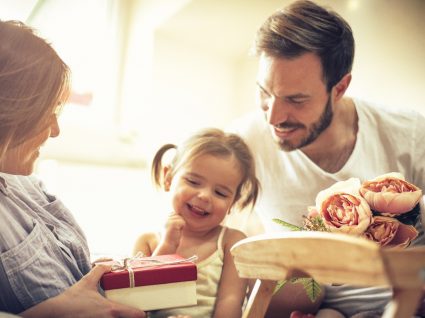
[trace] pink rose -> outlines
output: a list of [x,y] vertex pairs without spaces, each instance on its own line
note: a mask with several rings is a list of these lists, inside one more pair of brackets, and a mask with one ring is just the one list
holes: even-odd
[[378,177],[370,181],[364,182],[359,190],[361,195],[366,199],[372,210],[379,212],[384,215],[391,216],[405,213],[413,209],[422,197],[422,191],[414,185],[404,180],[404,177],[398,173],[390,173]]
[[408,246],[418,235],[417,229],[411,225],[407,225],[398,221],[397,219],[389,217],[381,216],[377,216],[373,218],[372,224],[368,228],[364,234],[364,236],[368,239],[376,242],[382,246],[391,247],[400,247],[404,248]]
[[331,232],[339,232],[349,234],[359,235],[363,234],[370,224],[372,220],[372,214],[370,208],[365,199],[360,196],[358,190],[360,183],[359,179],[351,178],[350,180],[338,182],[329,188],[320,192],[316,198],[316,208],[323,220],[324,224],[328,227]]
[[320,211],[320,213],[326,226],[333,232],[340,232],[349,234],[360,235],[367,229],[371,222],[371,211],[365,200],[361,197],[345,193],[337,193],[327,198],[322,204]]
[[318,217],[319,215],[319,213],[316,207],[314,206],[308,206],[308,213],[307,217],[310,218]]

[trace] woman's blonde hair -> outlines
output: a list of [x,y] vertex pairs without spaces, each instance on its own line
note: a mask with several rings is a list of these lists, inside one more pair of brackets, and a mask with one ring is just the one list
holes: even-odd
[[164,187],[163,164],[163,157],[166,152],[171,149],[175,149],[176,151],[169,167],[171,169],[166,173],[170,173],[173,177],[179,169],[199,157],[205,155],[210,155],[218,157],[226,157],[233,156],[238,162],[240,166],[240,171],[242,175],[242,179],[236,191],[234,203],[238,203],[238,207],[241,209],[250,205],[254,206],[258,196],[260,188],[259,182],[256,176],[254,159],[250,150],[241,137],[233,133],[226,133],[219,129],[213,128],[208,128],[200,131],[189,138],[179,147],[173,144],[165,144],[159,149],[154,157],[152,165],[152,179],[157,186]]
[[36,134],[46,126],[50,117],[55,111],[56,107],[68,97],[70,86],[70,70],[50,45],[46,41],[35,34],[33,29],[18,21],[0,21],[0,156],[0,160],[7,149],[23,142],[30,137]]

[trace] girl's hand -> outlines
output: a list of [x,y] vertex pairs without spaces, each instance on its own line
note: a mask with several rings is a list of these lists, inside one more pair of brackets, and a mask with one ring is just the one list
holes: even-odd
[[166,231],[164,239],[165,242],[171,245],[175,245],[177,249],[179,245],[182,233],[182,231],[185,225],[185,222],[181,215],[174,212],[173,211],[170,215],[166,224]]
[[154,251],[153,255],[158,255],[171,254],[175,253],[180,244],[183,229],[185,225],[185,222],[182,216],[178,213],[172,212],[167,220],[165,234],[157,248]]

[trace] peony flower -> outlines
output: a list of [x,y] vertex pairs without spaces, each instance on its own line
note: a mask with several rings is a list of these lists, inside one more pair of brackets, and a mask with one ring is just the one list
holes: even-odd
[[316,208],[323,220],[324,224],[328,227],[331,232],[339,232],[348,234],[359,235],[364,233],[372,221],[372,214],[370,208],[365,199],[360,196],[358,192],[360,185],[360,180],[355,178],[348,179],[350,180],[338,182],[329,188],[320,192],[319,193],[316,198]]
[[359,190],[361,195],[366,199],[372,210],[376,211],[387,216],[393,216],[405,213],[413,209],[422,197],[422,191],[414,185],[404,180],[403,174],[395,173],[388,173],[380,176],[370,181],[364,182]]
[[407,225],[400,222],[394,218],[382,216],[373,217],[372,223],[363,235],[368,239],[377,242],[380,246],[393,247],[400,247],[405,248],[418,236],[418,232],[413,225]]

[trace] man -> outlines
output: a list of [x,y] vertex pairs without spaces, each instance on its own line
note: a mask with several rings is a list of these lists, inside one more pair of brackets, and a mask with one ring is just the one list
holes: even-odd
[[[421,144],[425,137],[425,120],[421,115],[411,112],[393,112],[374,107],[363,101],[344,96],[351,80],[351,72],[354,54],[354,41],[351,29],[347,22],[336,13],[308,1],[297,1],[270,16],[258,30],[255,47],[259,62],[257,82],[260,112],[241,121],[236,129],[246,140],[256,157],[257,170],[262,187],[262,195],[256,208],[266,231],[285,230],[273,222],[272,218],[278,218],[293,224],[301,225],[308,206],[314,205],[317,193],[338,181],[354,177],[364,180],[372,179],[382,174],[395,171],[403,174],[408,181],[425,190],[425,147]],[[374,288],[353,288],[349,286],[340,286],[327,289],[324,306],[335,308],[347,316],[366,311],[382,311],[391,295],[389,290]],[[422,226],[420,238],[424,239]]]

